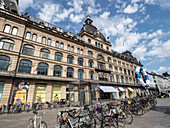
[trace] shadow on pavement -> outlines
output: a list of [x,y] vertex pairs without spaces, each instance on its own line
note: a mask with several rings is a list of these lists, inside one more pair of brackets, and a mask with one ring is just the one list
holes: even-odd
[[166,114],[170,115],[170,106],[156,106],[150,110],[161,112],[165,114]]

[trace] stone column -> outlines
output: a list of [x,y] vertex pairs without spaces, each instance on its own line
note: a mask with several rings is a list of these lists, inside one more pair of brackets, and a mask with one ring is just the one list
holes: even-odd
[[31,107],[34,99],[35,83],[30,83],[28,91],[27,103],[30,103]]
[[62,85],[61,91],[62,95],[62,97],[61,95],[62,99],[66,99],[66,85],[64,85],[66,84]]
[[75,92],[74,90],[74,105],[78,105],[78,90],[79,92],[78,86],[75,85],[74,88]]
[[[119,92],[117,92],[116,95],[117,95],[117,99],[120,99],[119,94]],[[118,87],[115,88],[119,91]]]
[[52,90],[52,84],[51,83],[47,85],[46,92],[46,101],[51,102]]

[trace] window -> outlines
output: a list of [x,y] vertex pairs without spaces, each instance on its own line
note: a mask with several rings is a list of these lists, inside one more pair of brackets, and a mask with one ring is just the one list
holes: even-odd
[[68,69],[67,67],[67,77],[69,78],[73,78],[74,74],[74,69],[69,67]]
[[98,47],[100,48],[100,43],[98,43]]
[[9,39],[1,39],[0,42],[0,49],[9,50],[13,50],[14,43],[15,42]]
[[81,49],[81,53],[83,56],[83,49]]
[[93,61],[91,60],[89,60],[89,67],[93,67]]
[[126,69],[124,69],[124,74],[127,75]]
[[109,49],[110,48],[106,47],[107,51],[109,51]]
[[105,70],[105,64],[101,62],[98,62],[98,68],[104,70]]
[[108,58],[108,62],[111,62],[111,58],[109,56]]
[[44,37],[42,37],[42,44],[46,44],[46,38]]
[[132,78],[129,78],[130,82],[131,84],[132,82]]
[[120,66],[119,70],[122,75],[122,68]]
[[78,79],[84,79],[84,70],[80,69],[78,71]]
[[95,46],[97,46],[97,42],[95,42]]
[[134,73],[132,70],[132,75],[133,77]]
[[70,45],[67,45],[67,50],[70,51]]
[[60,42],[56,41],[56,48],[59,48],[59,43]]
[[47,45],[51,46],[51,39],[49,38],[47,42]]
[[124,78],[125,77],[121,76],[121,82],[124,83]]
[[118,73],[118,70],[116,66],[114,68],[116,73],[117,71]]
[[77,52],[79,55],[80,53],[80,49],[78,47]]
[[62,42],[60,45],[61,50],[62,49],[64,49],[64,44]]
[[54,71],[53,76],[61,77],[62,75],[62,67],[57,65],[55,66],[54,67]]
[[33,46],[25,44],[23,48],[23,49],[22,53],[26,55],[30,55],[33,56],[34,54],[34,52],[35,48]]
[[128,75],[130,75],[130,70],[128,70]]
[[125,77],[126,81],[126,83],[128,83],[128,79],[129,78]]
[[135,78],[133,78],[133,81],[135,85],[136,83]]
[[101,44],[101,48],[103,49],[103,44]]
[[17,35],[18,32],[18,28],[17,27],[13,27],[12,31],[12,35]]
[[73,64],[74,62],[74,57],[70,55],[68,55],[67,58],[67,63]]
[[93,52],[92,51],[88,51],[88,55],[89,57],[93,57]]
[[50,51],[46,49],[42,48],[41,50],[40,57],[44,58],[49,59]]
[[91,43],[91,40],[89,39],[88,38],[88,43],[92,44]]
[[74,46],[72,46],[71,49],[72,52],[74,52]]
[[118,65],[121,66],[121,62],[119,61],[118,60]]
[[78,58],[78,65],[84,66],[83,65],[83,59],[82,58]]
[[89,76],[90,80],[94,80],[94,72],[93,71],[89,71]]
[[119,76],[117,74],[116,77],[117,83],[121,82],[119,80]]
[[26,34],[26,39],[30,40],[31,38],[31,34],[32,33],[28,32]]
[[126,67],[129,68],[129,64],[126,64]]
[[113,64],[115,64],[116,66],[117,62],[117,61],[113,59]]
[[10,58],[7,56],[0,55],[0,70],[2,70],[7,71],[10,64]]
[[34,34],[32,36],[32,41],[37,41],[37,36],[38,35]]
[[112,71],[113,71],[112,67],[113,66],[109,65],[109,70]]
[[104,60],[104,57],[102,55],[98,55],[97,58],[98,59]]
[[48,64],[44,63],[39,63],[38,68],[38,70],[37,74],[43,75],[47,75],[48,73]]
[[56,60],[61,62],[63,57],[64,56],[60,53],[55,53],[55,60]]
[[123,67],[125,67],[125,63],[122,63]]
[[112,74],[110,76],[110,81],[113,82],[114,82],[114,78]]
[[21,73],[26,73],[30,74],[31,73],[32,63],[31,61],[27,60],[21,60],[19,66],[18,72]]
[[4,32],[6,33],[10,33],[10,30],[11,26],[9,25],[5,25]]

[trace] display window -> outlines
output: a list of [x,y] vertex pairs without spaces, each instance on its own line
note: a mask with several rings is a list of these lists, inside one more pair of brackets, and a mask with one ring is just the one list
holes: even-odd
[[36,103],[45,103],[46,97],[46,90],[47,86],[45,85],[36,85],[35,88],[34,94],[34,98],[33,102]]
[[55,102],[59,101],[62,97],[61,86],[62,85],[54,85],[52,88],[52,101]]
[[5,82],[0,82],[0,102],[1,100],[3,91]]

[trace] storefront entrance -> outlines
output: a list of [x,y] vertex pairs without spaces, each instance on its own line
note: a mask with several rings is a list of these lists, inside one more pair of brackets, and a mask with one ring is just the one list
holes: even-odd
[[0,102],[1,100],[3,91],[5,82],[0,82]]
[[46,86],[47,88],[46,84],[36,84],[35,87],[34,98],[33,102],[36,103],[45,103],[46,97]]

